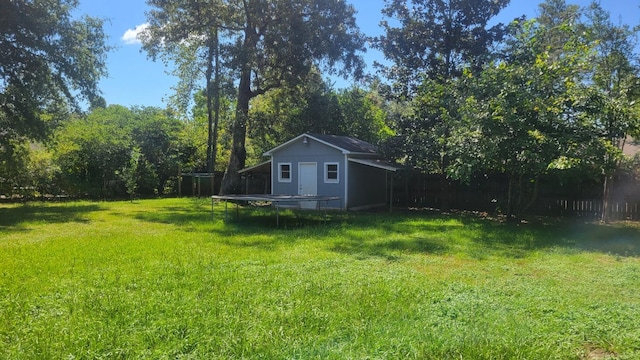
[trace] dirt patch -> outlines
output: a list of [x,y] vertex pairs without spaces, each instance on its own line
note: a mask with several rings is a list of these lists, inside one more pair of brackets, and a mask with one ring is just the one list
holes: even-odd
[[613,359],[617,359],[617,354],[613,352],[591,345],[586,345],[583,353],[580,359],[583,360],[596,360]]

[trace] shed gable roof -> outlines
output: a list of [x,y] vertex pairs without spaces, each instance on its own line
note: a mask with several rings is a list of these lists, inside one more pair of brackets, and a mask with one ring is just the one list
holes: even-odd
[[377,148],[373,145],[367,142],[351,137],[334,135],[316,134],[309,134],[309,135],[319,140],[332,145],[343,150],[346,150],[351,153],[377,154]]
[[304,133],[264,153],[263,156],[269,156],[292,143],[301,139],[305,136],[336,149],[340,151],[344,154],[368,154],[373,155],[377,154],[377,148],[373,145],[369,143],[352,137],[344,136],[320,134],[312,134]]

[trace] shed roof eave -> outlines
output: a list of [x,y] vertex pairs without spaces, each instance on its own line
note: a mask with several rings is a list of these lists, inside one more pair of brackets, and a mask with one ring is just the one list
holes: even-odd
[[354,152],[332,143],[324,140],[312,134],[304,133],[272,149],[267,151],[262,154],[264,156],[273,156],[273,153],[288,145],[305,137],[312,139],[327,146],[340,151],[344,155],[378,155],[374,152]]
[[296,137],[271,149],[267,151],[262,154],[264,156],[273,156],[273,153],[286,146],[300,139],[304,136],[309,136],[308,134],[304,133]]
[[400,170],[400,168],[384,162],[368,159],[348,158],[349,161],[364,165],[395,172],[395,171]]
[[242,173],[250,172],[254,170],[267,165],[271,163],[271,159],[266,161],[265,161],[255,165],[248,167],[245,168],[238,171],[239,174],[244,174]]

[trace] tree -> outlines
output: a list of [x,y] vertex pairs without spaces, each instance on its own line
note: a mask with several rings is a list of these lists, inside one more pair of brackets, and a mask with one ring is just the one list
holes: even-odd
[[[294,84],[307,74],[312,66],[321,62],[331,69],[338,63],[342,63],[343,67],[339,74],[345,75],[349,72],[359,73],[363,66],[361,58],[356,53],[364,48],[364,39],[357,29],[354,16],[354,9],[342,0],[306,0],[293,2],[284,0],[258,1],[244,0],[219,1],[215,11],[206,14],[210,22],[221,28],[220,39],[224,39],[221,55],[238,80],[237,87],[237,102],[232,130],[232,149],[221,191],[225,193],[239,192],[240,178],[238,172],[245,165],[246,153],[245,144],[250,100],[286,83]],[[172,33],[169,19],[179,19],[170,15],[175,12],[188,22],[195,19],[195,12],[186,4],[164,1],[150,1],[149,4],[156,7],[157,11],[151,13],[151,28],[166,29],[167,36],[156,41],[180,41],[202,33],[186,27]]]
[[[425,78],[445,82],[461,76],[462,68],[469,65],[475,70],[480,69],[491,58],[491,47],[505,35],[505,26],[500,23],[490,27],[488,23],[510,0],[387,0],[382,14],[394,20],[390,22],[385,20],[381,24],[386,34],[373,39],[373,44],[384,53],[385,58],[393,63],[390,67],[381,67],[385,75],[394,82],[395,93],[410,97]],[[397,22],[400,26],[394,27]]]
[[[141,167],[137,174],[139,183],[139,188],[141,195],[163,195],[168,181],[177,176],[178,172],[180,148],[178,138],[183,125],[180,121],[175,118],[171,112],[154,107],[132,108],[133,122],[128,125],[133,146],[139,149],[140,154],[139,159]],[[143,185],[142,179],[148,179]]]
[[117,197],[133,191],[137,194],[147,196],[162,195],[170,180],[176,177],[182,160],[188,162],[193,155],[192,146],[187,139],[182,139],[184,124],[179,121],[169,112],[156,108],[128,108],[117,105],[111,105],[103,109],[97,108],[86,116],[72,119],[56,130],[54,142],[55,159],[61,170],[64,186],[69,194],[108,197]]
[[441,178],[442,203],[441,208],[445,210],[449,207],[446,200],[448,185],[447,169],[452,155],[450,143],[451,133],[459,120],[460,102],[463,98],[458,79],[453,79],[443,82],[436,80],[428,79],[423,82],[411,103],[411,107],[395,123],[396,139],[391,140],[395,143],[395,158],[404,158],[406,165],[413,166],[427,172],[439,174]]
[[[620,166],[622,157],[622,151],[631,135],[637,135],[640,131],[640,108],[637,102],[640,97],[640,70],[634,62],[635,55],[637,29],[633,29],[626,25],[614,25],[610,19],[610,14],[603,9],[597,2],[593,2],[586,10],[587,21],[586,26],[592,42],[597,51],[591,75],[590,103],[587,109],[594,110],[590,114],[592,130],[596,134],[594,143],[603,149],[600,153],[601,171],[604,175],[603,190],[603,204],[602,221],[609,221],[609,203],[613,186],[614,175]],[[598,154],[592,152],[588,155]]]
[[[207,128],[208,135],[206,156],[207,172],[212,173],[216,166],[220,103],[220,83],[221,79],[220,62],[220,32],[222,25],[221,18],[232,15],[223,13],[230,8],[221,0],[199,1],[186,1],[147,0],[147,2],[153,9],[147,14],[150,24],[146,32],[142,34],[143,45],[153,60],[162,55],[165,60],[174,62],[177,66],[173,73],[180,78],[174,99],[180,110],[186,113],[192,94],[204,87],[206,96]],[[202,76],[205,81],[203,86],[199,86]]]
[[24,170],[26,169],[29,161],[29,148],[27,143],[13,139],[6,139],[0,152],[0,193],[7,194],[11,196],[16,195],[13,190],[18,189],[28,181],[25,177],[26,174]]
[[393,134],[387,123],[387,116],[384,106],[383,101],[375,89],[366,90],[355,86],[348,89],[339,90],[337,95],[340,112],[343,119],[343,134],[355,137],[374,144],[377,144],[389,137]]
[[459,96],[455,84],[465,67],[477,73],[493,56],[492,47],[503,38],[506,28],[502,23],[489,27],[489,22],[510,0],[388,0],[382,13],[395,21],[382,21],[386,34],[374,39],[374,45],[384,53],[386,59],[391,61],[392,65],[382,68],[383,74],[392,81],[391,90],[394,96],[401,101],[414,101],[414,113],[409,116],[403,116],[396,129],[396,138],[390,141],[404,145],[405,152],[402,157],[415,160],[412,165],[419,165],[423,170],[432,171],[439,174],[441,179],[441,209],[447,211],[449,207],[449,181],[447,173],[451,158],[449,139],[454,121],[459,117],[458,104]]
[[558,59],[564,52],[563,46],[566,42],[571,40],[572,34],[566,31],[566,27],[568,26],[574,29],[574,33],[579,32],[583,27],[580,17],[582,12],[578,5],[568,5],[565,0],[546,0],[538,5],[539,14],[536,18],[537,23],[546,29],[543,36],[542,43],[546,44],[553,60]]
[[130,197],[130,200],[133,202],[138,186],[138,181],[137,174],[139,165],[140,155],[140,150],[134,147],[131,152],[129,162],[119,173],[126,186],[126,190]]
[[[221,82],[219,96],[218,100],[219,104],[217,114],[218,122],[215,146],[215,157],[213,163],[215,166],[214,171],[218,172],[223,172],[229,157],[230,140],[229,137],[229,129],[233,115],[235,102],[235,91],[231,82],[227,81]],[[185,127],[189,133],[191,138],[190,142],[198,148],[198,161],[190,168],[195,172],[207,172],[210,164],[207,155],[210,148],[209,143],[211,131],[202,135],[202,128],[208,128],[207,91],[204,89],[195,93],[193,99],[193,106],[191,109],[191,114],[192,120],[186,122]],[[206,150],[201,149],[205,146]]]
[[116,196],[122,193],[124,189],[121,185],[119,172],[128,166],[131,157],[130,153],[132,148],[131,133],[130,129],[134,119],[132,112],[123,106],[111,105],[104,109],[97,109],[84,118],[77,117],[68,121],[56,131],[54,140],[56,161],[60,166],[63,179],[63,186],[69,195],[88,196],[99,196],[105,198]]
[[449,170],[457,178],[467,179],[475,172],[503,173],[508,176],[506,212],[509,219],[520,217],[536,198],[539,177],[550,170],[578,160],[575,157],[581,144],[589,142],[591,133],[587,132],[577,107],[583,97],[585,86],[582,80],[590,59],[590,48],[568,23],[563,25],[565,42],[562,57],[550,52],[546,41],[549,31],[557,32],[558,28],[551,29],[531,21],[518,28],[518,32],[510,42],[506,50],[505,60],[487,67],[483,72],[476,76],[469,72],[463,79],[468,92],[464,102],[462,121],[452,134],[452,147],[456,152],[455,161]]
[[355,9],[342,0],[304,0],[293,3],[285,0],[277,0],[262,2],[244,0],[236,3],[234,9],[238,15],[233,18],[229,27],[239,30],[232,34],[236,46],[232,51],[235,68],[239,77],[237,106],[232,131],[233,139],[230,159],[223,180],[221,193],[232,193],[240,191],[240,179],[238,171],[244,167],[246,155],[245,145],[247,120],[249,113],[249,102],[254,98],[286,83],[295,84],[308,73],[312,66],[322,62],[330,72],[337,63],[342,63],[343,67],[338,73],[345,76],[351,71],[359,75],[363,66],[362,60],[356,53],[364,50],[364,38],[358,31],[354,16]]
[[[72,109],[78,109],[79,100],[93,101],[99,99],[98,80],[106,74],[106,54],[111,48],[105,44],[105,35],[102,28],[103,23],[100,19],[85,17],[79,20],[73,19],[72,12],[78,5],[78,0],[45,1],[41,0],[28,1],[22,0],[8,1],[0,1],[0,87],[0,153],[4,154],[10,150],[12,142],[28,139],[43,140],[53,126],[63,119],[61,115]],[[54,116],[47,119],[40,116],[44,112]]]
[[329,84],[322,77],[317,69],[312,69],[304,80],[296,84],[285,84],[253,99],[251,109],[249,114],[247,147],[248,155],[254,161],[260,161],[264,152],[302,133],[321,133],[342,134],[342,119],[336,94]]
[[254,99],[250,113],[248,144],[248,152],[254,161],[261,159],[264,152],[304,132],[310,133],[343,135],[352,136],[376,144],[392,133],[386,122],[386,113],[383,100],[373,86],[368,90],[354,86],[348,89],[333,90],[328,82],[323,79],[318,71],[312,70],[304,81],[294,86],[283,86]]

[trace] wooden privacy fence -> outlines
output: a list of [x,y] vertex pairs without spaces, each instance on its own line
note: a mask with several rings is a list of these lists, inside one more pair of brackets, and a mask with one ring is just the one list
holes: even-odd
[[[394,206],[411,207],[441,208],[445,197],[447,197],[450,209],[496,213],[505,213],[507,205],[506,192],[508,185],[506,177],[498,175],[478,177],[468,184],[450,181],[448,196],[442,192],[440,178],[431,174],[409,173],[403,178],[396,180],[393,195]],[[526,212],[532,215],[574,217],[597,219],[602,216],[603,202],[601,197],[603,185],[598,181],[579,179],[575,182],[561,184],[552,177],[541,180],[538,197]],[[633,178],[616,178],[616,184],[609,202],[609,214],[611,220],[640,220],[640,182]]]
[[[584,200],[555,200],[555,208],[559,213],[559,215],[592,218],[598,218],[602,215],[603,205],[603,200],[588,199]],[[615,220],[640,220],[640,202],[638,201],[633,202],[623,201],[611,201],[609,204],[609,209],[610,219]]]
[[[551,198],[541,198],[528,210],[529,214],[548,216],[577,217],[593,219],[598,219],[602,216],[603,203],[602,199],[573,199]],[[468,192],[462,193],[458,192],[449,195],[449,201],[451,209],[474,211],[480,211],[492,213],[501,213],[505,211],[506,203],[503,197],[481,192]],[[440,193],[435,191],[431,193],[396,194],[394,195],[394,204],[398,206],[440,208]],[[640,201],[609,201],[610,220],[640,220]]]
[[[527,210],[527,214],[549,216],[576,217],[594,219],[601,218],[603,202],[600,196],[602,192],[602,184],[598,181],[579,179],[575,182],[561,184],[555,179],[550,177],[541,179],[539,195],[533,205]],[[450,181],[447,197],[450,209],[496,213],[505,213],[507,204],[506,197],[507,179],[503,174],[475,176],[469,183]],[[441,190],[441,181],[438,175],[407,171],[395,175],[392,192],[394,206],[411,207],[441,208],[445,196]],[[616,179],[617,187],[613,190],[610,205],[610,220],[633,220],[640,221],[640,181],[634,178],[620,177]],[[211,196],[211,178],[202,174],[184,174],[182,181],[182,194],[190,196]],[[252,173],[242,178],[242,192],[246,194],[269,194],[271,190],[269,171],[262,173]],[[213,195],[218,193],[223,173],[215,173],[213,188]]]

